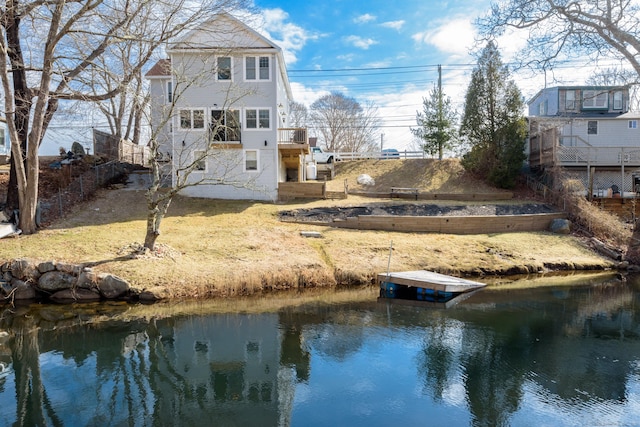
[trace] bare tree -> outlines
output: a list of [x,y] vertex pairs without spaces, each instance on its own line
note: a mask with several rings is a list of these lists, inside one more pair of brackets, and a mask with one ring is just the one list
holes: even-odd
[[362,106],[355,99],[338,92],[333,92],[316,100],[310,107],[310,122],[317,132],[328,151],[341,152],[362,152],[374,150],[378,145],[375,133],[379,122],[377,107],[371,103]]
[[[25,234],[36,233],[36,209],[38,197],[39,148],[45,133],[61,102],[72,100],[101,101],[117,95],[131,82],[135,80],[156,50],[169,39],[188,29],[209,14],[227,6],[235,7],[241,0],[206,0],[199,2],[184,0],[134,0],[123,2],[108,0],[69,1],[65,0],[31,1],[7,0],[1,12],[0,61],[0,75],[5,97],[5,107],[12,150],[12,174],[14,185],[10,185],[7,202],[10,206],[16,199],[20,212],[19,226]],[[91,77],[99,73],[104,61],[98,60],[109,53],[111,48],[130,44],[145,40],[143,46],[120,77],[118,86],[97,93],[93,91]]]
[[290,104],[290,125],[295,128],[307,127],[308,123],[308,112],[307,107],[303,104],[298,102],[292,101]]
[[570,0],[504,0],[493,4],[489,15],[478,22],[483,33],[491,39],[509,29],[522,29],[528,31],[528,46],[521,53],[521,61],[527,65],[532,65],[545,70],[552,69],[557,61],[569,58],[582,58],[588,56],[594,59],[607,58],[619,59],[630,65],[636,72],[636,82],[640,73],[640,39],[638,29],[640,25],[640,7],[636,1],[622,0],[618,1],[604,0],[575,1]]

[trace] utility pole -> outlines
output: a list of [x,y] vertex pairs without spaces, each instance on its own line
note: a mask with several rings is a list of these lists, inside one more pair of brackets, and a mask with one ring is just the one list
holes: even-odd
[[439,160],[442,160],[443,156],[443,144],[442,140],[443,128],[442,130],[443,122],[443,111],[442,88],[442,75],[441,66],[442,65],[438,64],[438,140]]

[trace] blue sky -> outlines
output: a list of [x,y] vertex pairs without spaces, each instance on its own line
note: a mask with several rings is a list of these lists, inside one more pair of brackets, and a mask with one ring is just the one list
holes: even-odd
[[[422,100],[438,81],[437,65],[442,65],[442,82],[445,95],[450,97],[457,110],[461,112],[471,72],[477,61],[470,53],[476,34],[473,23],[490,8],[490,0],[460,0],[442,1],[404,0],[400,8],[396,2],[377,0],[368,1],[346,0],[303,1],[295,0],[254,0],[264,23],[259,30],[283,49],[295,100],[308,106],[321,96],[331,91],[339,91],[363,103],[374,102],[383,121],[380,131],[384,133],[385,147],[413,150],[417,147],[409,130],[409,126],[415,126],[416,111],[422,110]],[[526,100],[530,98],[544,85],[544,76],[527,72],[513,75]],[[504,62],[508,64],[525,40],[512,34],[497,40]],[[583,84],[588,72],[580,79],[572,69],[572,76],[561,84]]]

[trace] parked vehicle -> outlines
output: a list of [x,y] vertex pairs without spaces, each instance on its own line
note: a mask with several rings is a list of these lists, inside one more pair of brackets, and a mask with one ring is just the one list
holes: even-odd
[[384,159],[388,159],[399,158],[399,153],[397,149],[390,148],[388,149],[383,149],[382,152],[382,158]]
[[331,152],[327,152],[323,151],[320,147],[311,147],[311,160],[317,163],[325,163],[329,164],[333,162],[336,158],[335,153]]

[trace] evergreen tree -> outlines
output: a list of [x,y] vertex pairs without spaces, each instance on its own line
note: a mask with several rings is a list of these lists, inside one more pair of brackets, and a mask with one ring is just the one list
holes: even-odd
[[471,81],[466,94],[465,107],[460,130],[461,136],[465,138],[471,147],[470,151],[463,156],[462,163],[465,169],[478,174],[494,185],[503,188],[512,188],[526,157],[524,150],[527,131],[526,121],[523,115],[524,104],[521,93],[510,76],[508,68],[502,64],[500,55],[495,44],[490,41],[482,51],[477,67],[473,70]]
[[456,138],[455,124],[457,117],[456,111],[452,109],[450,97],[445,98],[441,88],[435,85],[430,93],[429,98],[423,98],[423,112],[416,112],[416,120],[418,128],[411,128],[412,133],[421,140],[421,147],[428,155],[434,156],[437,152],[439,160],[442,160],[444,150],[453,148]]

